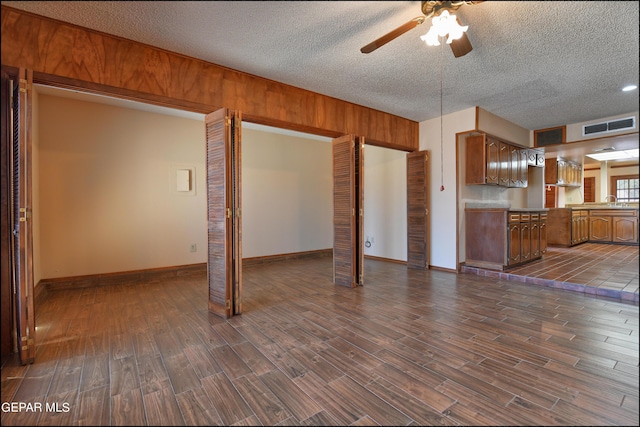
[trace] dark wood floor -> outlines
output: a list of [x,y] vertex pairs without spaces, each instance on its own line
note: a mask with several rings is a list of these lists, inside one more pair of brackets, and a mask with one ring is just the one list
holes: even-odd
[[[21,367],[13,358],[2,367],[2,402],[42,404],[42,411],[2,411],[3,425],[639,425],[639,305],[592,295],[481,276],[434,271],[407,270],[404,265],[367,259],[364,287],[350,289],[332,285],[331,257],[252,266],[244,269],[244,314],[226,321],[208,314],[206,277],[201,272],[134,283],[52,292],[37,309],[37,363]],[[46,403],[58,405],[59,412],[47,411]]]

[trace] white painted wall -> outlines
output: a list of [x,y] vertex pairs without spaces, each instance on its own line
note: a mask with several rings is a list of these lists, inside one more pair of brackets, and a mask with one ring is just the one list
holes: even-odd
[[[34,241],[34,261],[37,269],[36,282],[41,279],[117,272],[202,263],[207,261],[205,141],[203,121],[48,95],[40,94],[37,119],[33,129],[38,136],[34,156],[40,160],[33,176],[39,181],[33,185],[38,191],[34,215],[39,232]],[[243,257],[332,248],[332,192],[330,143],[283,136],[277,137],[261,131],[243,129],[243,184],[244,190],[243,235]],[[176,168],[193,168],[195,172],[195,190],[187,194],[175,192],[175,172]],[[189,252],[192,243],[197,245],[197,252]]]
[[406,178],[406,152],[366,145],[364,152],[364,227],[365,241],[369,241],[372,246],[363,248],[365,255],[403,261],[407,261]]
[[307,139],[243,128],[242,176],[243,258],[307,251],[333,248],[333,204],[332,151],[330,142]]
[[[419,123],[419,149],[430,151],[430,197],[431,212],[430,225],[431,235],[430,258],[430,266],[446,269],[457,270],[457,232],[458,228],[457,193],[456,133],[467,131],[475,129],[475,107],[442,116],[442,123],[443,135],[441,151],[441,122],[439,117]],[[444,191],[439,190],[444,184]]]
[[[182,265],[206,262],[206,206],[203,122],[41,94],[39,108],[40,258],[42,278],[66,277]],[[192,167],[195,172],[195,191],[188,196],[175,191],[175,170],[179,167]],[[197,245],[197,252],[189,252],[192,243]]]

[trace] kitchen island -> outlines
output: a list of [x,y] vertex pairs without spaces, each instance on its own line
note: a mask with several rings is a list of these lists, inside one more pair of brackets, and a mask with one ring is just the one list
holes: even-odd
[[543,256],[547,248],[547,228],[546,224],[548,208],[513,208],[506,206],[487,204],[468,204],[465,208],[465,222],[466,258],[464,264],[468,266],[497,270],[504,270],[511,267],[539,259]]

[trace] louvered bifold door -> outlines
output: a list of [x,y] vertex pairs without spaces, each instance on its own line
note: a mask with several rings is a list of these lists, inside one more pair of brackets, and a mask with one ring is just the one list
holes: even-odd
[[241,243],[239,193],[239,170],[240,160],[238,155],[240,151],[239,130],[239,114],[228,109],[222,109],[209,114],[205,118],[206,135],[208,250],[208,261],[207,265],[209,292],[209,310],[213,313],[228,318],[235,314],[241,314]]
[[407,264],[409,268],[418,269],[427,269],[429,260],[429,228],[428,185],[429,157],[427,151],[419,151],[407,154],[407,242],[408,246],[407,255]]
[[334,237],[333,258],[334,266],[333,270],[334,284],[350,287],[357,287],[363,280],[363,263],[364,257],[362,233],[363,203],[363,171],[361,167],[364,141],[351,135],[346,135],[332,141],[334,197]]
[[355,223],[356,231],[356,239],[354,243],[354,247],[356,252],[356,273],[355,271],[356,284],[361,286],[364,285],[364,159],[365,137],[355,137],[354,153],[355,167],[355,190],[354,194],[356,199],[356,205],[355,209],[356,213]]
[[35,359],[35,320],[34,303],[32,215],[32,107],[32,71],[19,69],[19,77],[14,86],[12,111],[13,111],[12,180],[12,224],[14,236],[13,249],[13,265],[16,309],[17,343],[21,364],[33,363]]

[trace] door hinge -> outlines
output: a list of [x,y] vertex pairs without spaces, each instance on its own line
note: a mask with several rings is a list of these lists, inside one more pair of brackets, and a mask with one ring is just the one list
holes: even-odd
[[31,90],[31,86],[26,79],[21,79],[19,80],[20,86],[19,91],[25,93],[29,90]]
[[231,303],[229,299],[227,300],[226,301],[226,309],[229,310],[231,309]]
[[427,209],[425,209],[425,216],[428,216],[429,214],[429,210]]
[[29,209],[25,208],[21,208],[19,209],[20,215],[19,220],[20,222],[24,222],[29,218],[31,217],[31,214]]
[[231,209],[229,208],[226,209],[227,213],[227,218],[231,218]]

